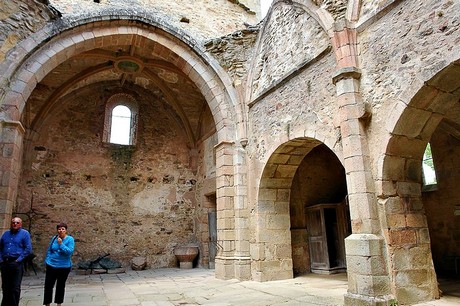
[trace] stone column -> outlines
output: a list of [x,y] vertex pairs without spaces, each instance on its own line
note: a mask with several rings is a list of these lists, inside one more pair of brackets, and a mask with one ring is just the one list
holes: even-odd
[[16,200],[22,154],[23,139],[25,130],[21,123],[17,121],[9,121],[5,120],[0,122],[0,137],[1,153],[0,172],[1,176],[0,209],[0,220],[2,228],[2,232],[6,230],[10,227],[10,222],[12,215],[13,207]]
[[338,64],[338,68],[333,78],[333,82],[336,86],[338,109],[338,122],[341,131],[343,147],[344,166],[346,173],[348,193],[352,226],[352,233],[345,241],[348,278],[348,291],[345,297],[345,305],[390,305],[393,299],[391,295],[389,274],[387,270],[385,245],[384,240],[380,233],[380,225],[378,217],[377,202],[371,170],[369,150],[365,130],[365,126],[368,116],[360,92],[360,79],[361,73],[357,66],[357,52],[356,31],[345,27],[335,31],[333,41]]
[[218,249],[216,259],[216,278],[227,279],[236,278],[242,280],[248,280],[250,277],[250,267],[249,244],[248,222],[246,198],[246,189],[244,157],[244,153],[242,149],[236,149],[234,143],[222,142],[215,147],[216,153],[216,190],[217,212],[217,231]]

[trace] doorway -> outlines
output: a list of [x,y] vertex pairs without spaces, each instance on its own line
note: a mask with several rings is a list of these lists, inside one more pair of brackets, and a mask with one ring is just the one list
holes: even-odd
[[322,274],[332,274],[346,271],[345,248],[344,240],[349,234],[348,226],[349,222],[348,217],[348,209],[344,203],[334,203],[330,204],[319,204],[306,208],[306,214],[308,238],[310,254],[310,262],[311,272]]

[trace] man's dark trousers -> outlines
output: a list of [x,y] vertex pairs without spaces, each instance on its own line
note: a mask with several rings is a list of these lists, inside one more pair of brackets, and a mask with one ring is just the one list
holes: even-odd
[[19,304],[21,289],[21,284],[23,276],[24,271],[23,262],[10,261],[6,262],[4,261],[1,265],[1,272],[3,297],[2,301],[1,306],[18,306]]

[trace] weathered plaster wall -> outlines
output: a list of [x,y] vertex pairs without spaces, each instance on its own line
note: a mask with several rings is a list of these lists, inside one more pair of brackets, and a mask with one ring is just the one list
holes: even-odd
[[[60,110],[51,114],[45,127],[39,131],[39,138],[30,145],[31,150],[26,152],[27,156],[20,185],[17,212],[24,213],[33,211],[31,229],[35,250],[41,260],[51,235],[55,232],[55,222],[66,221],[69,225],[69,231],[76,239],[76,253],[73,261],[87,260],[107,252],[115,259],[126,264],[133,256],[147,256],[150,267],[166,267],[177,266],[171,249],[177,244],[198,242],[200,235],[197,231],[198,206],[196,193],[197,177],[190,165],[191,153],[186,144],[186,138],[182,129],[176,122],[170,109],[156,96],[136,95],[139,105],[139,127],[136,147],[128,147],[102,143],[101,138],[104,121],[104,103],[116,89],[106,84],[101,87],[81,90],[79,94],[62,99]],[[212,169],[201,171],[210,175]]]

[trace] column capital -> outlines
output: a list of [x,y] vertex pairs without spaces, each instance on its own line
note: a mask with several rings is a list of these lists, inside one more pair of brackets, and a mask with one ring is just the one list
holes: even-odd
[[340,81],[344,79],[350,79],[350,78],[354,79],[359,80],[362,74],[360,69],[354,66],[349,66],[351,67],[346,67],[337,69],[335,72],[332,77],[333,84],[335,84]]
[[19,121],[5,120],[1,120],[0,123],[1,126],[4,127],[13,127],[19,131],[20,133],[24,135],[25,133],[25,129],[21,122]]
[[214,149],[218,149],[222,147],[230,147],[236,144],[234,143],[236,142],[230,141],[222,141],[220,142],[214,146]]

